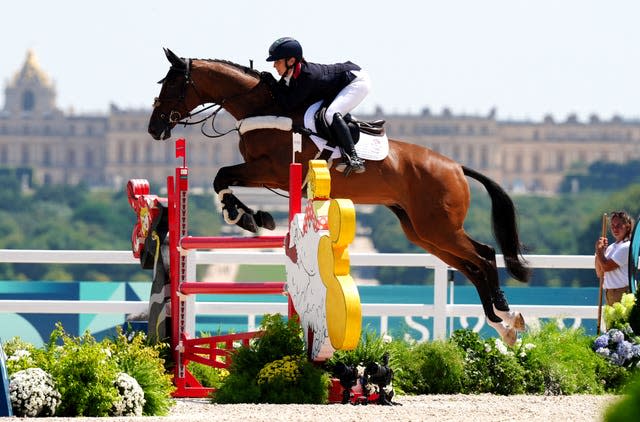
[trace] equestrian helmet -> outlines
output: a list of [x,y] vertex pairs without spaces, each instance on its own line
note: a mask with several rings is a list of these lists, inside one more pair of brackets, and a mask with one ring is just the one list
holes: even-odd
[[293,38],[289,37],[280,38],[273,42],[269,49],[269,55],[266,61],[274,61],[291,57],[301,60],[303,55],[303,52],[301,44]]

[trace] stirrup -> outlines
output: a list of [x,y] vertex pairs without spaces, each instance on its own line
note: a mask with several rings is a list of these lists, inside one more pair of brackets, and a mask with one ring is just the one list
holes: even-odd
[[346,166],[344,170],[345,177],[347,177],[353,172],[360,174],[365,172],[365,166],[363,160],[356,156],[352,156],[345,154],[346,162]]

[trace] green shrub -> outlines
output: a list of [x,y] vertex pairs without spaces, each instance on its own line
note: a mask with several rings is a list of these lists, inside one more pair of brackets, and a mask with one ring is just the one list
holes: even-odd
[[37,348],[31,344],[24,341],[18,337],[14,337],[3,344],[3,349],[7,357],[6,365],[8,374],[10,376],[19,371],[31,368],[42,368],[47,367],[47,357],[43,350]]
[[520,364],[513,351],[509,348],[499,339],[492,338],[485,341],[475,332],[468,330],[456,330],[450,340],[464,352],[464,375],[462,392],[469,393],[491,393],[504,395],[524,393],[524,386],[525,370]]
[[[114,402],[119,399],[118,391],[114,383],[120,371],[115,361],[109,358],[109,350],[95,340],[88,332],[79,337],[73,337],[66,334],[61,325],[57,324],[46,347],[49,367],[45,369],[52,375],[55,384],[61,395],[61,402],[55,414],[62,416],[88,416],[93,417],[108,416]],[[62,346],[57,345],[58,340],[62,340]]]
[[229,373],[227,369],[217,368],[192,361],[188,363],[187,368],[191,374],[195,377],[202,386],[212,388],[219,389],[223,383],[225,378]]
[[453,394],[458,393],[462,390],[464,375],[464,354],[456,345],[450,342],[436,340],[434,341],[421,343],[414,346],[411,351],[412,360],[408,364],[404,374],[411,382],[403,382],[403,389],[406,393],[421,394]]
[[257,382],[260,388],[261,402],[272,403],[317,403],[326,401],[328,394],[328,377],[321,368],[316,367],[304,356],[292,357],[288,355],[269,363],[262,367],[258,374]]
[[117,364],[121,371],[135,378],[144,392],[145,402],[142,415],[167,415],[172,404],[171,393],[175,390],[171,375],[166,373],[163,360],[160,356],[167,347],[167,344],[147,345],[147,336],[141,332],[132,332],[124,334],[122,328],[118,327],[115,338],[107,338],[102,342],[111,351],[112,357]]
[[[61,396],[60,404],[55,411],[58,416],[110,416],[115,410],[114,404],[120,401],[124,386],[131,385],[134,391],[139,386],[144,394],[143,415],[166,415],[173,402],[170,395],[174,390],[171,376],[165,370],[164,361],[160,356],[167,348],[167,344],[146,345],[146,335],[142,333],[123,333],[119,326],[115,337],[97,341],[87,332],[78,338],[67,334],[59,322],[42,350],[16,337],[3,345],[8,354],[8,369],[10,374],[26,368],[40,368],[51,374],[54,383]],[[135,379],[133,386],[123,373]]]
[[620,376],[624,376],[624,372],[619,371],[592,350],[592,338],[585,335],[583,329],[560,329],[554,321],[543,324],[538,330],[530,330],[523,335],[523,342],[535,344],[534,348],[529,351],[529,357],[526,362],[526,368],[530,371],[536,371],[538,377],[542,377],[544,381],[544,394],[558,395],[573,394],[599,394],[619,387],[620,385],[611,385],[612,382],[620,383]]
[[262,336],[252,341],[249,347],[241,347],[232,353],[229,374],[219,389],[212,394],[212,401],[216,403],[323,403],[327,400],[329,379],[327,374],[307,360],[300,326],[296,320],[290,319],[286,323],[280,315],[265,315],[261,324]]
[[608,407],[605,412],[604,419],[607,422],[629,421],[636,420],[640,412],[640,372],[636,372],[633,379],[624,389],[624,395],[616,402]]
[[631,328],[636,335],[640,335],[640,288],[635,293],[635,303],[629,312],[628,318],[628,322]]
[[368,327],[364,331],[358,344],[355,349],[347,351],[343,350],[337,350],[332,357],[327,362],[327,367],[331,369],[337,362],[341,362],[348,366],[355,365],[360,365],[369,362],[379,362],[384,354],[387,352],[390,354],[390,367],[393,367],[394,361],[394,355],[391,351],[392,347],[390,343]]

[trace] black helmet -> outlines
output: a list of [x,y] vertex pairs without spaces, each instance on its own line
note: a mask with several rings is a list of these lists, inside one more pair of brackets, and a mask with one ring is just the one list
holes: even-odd
[[301,60],[303,55],[302,47],[298,41],[293,38],[289,37],[280,38],[273,42],[269,49],[269,57],[265,60],[270,61],[274,61],[285,58],[293,57],[297,59],[297,60]]

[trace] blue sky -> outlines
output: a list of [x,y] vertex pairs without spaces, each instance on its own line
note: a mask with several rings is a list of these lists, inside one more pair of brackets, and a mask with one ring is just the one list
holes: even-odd
[[541,120],[548,113],[561,120],[573,112],[583,121],[593,112],[606,120],[616,114],[628,118],[640,118],[640,2],[633,0],[494,0],[336,1],[234,1],[194,0],[184,1],[146,0],[74,1],[8,1],[2,7],[0,79],[2,88],[23,63],[27,49],[33,49],[40,63],[57,85],[58,105],[65,110],[73,107],[77,113],[105,112],[112,103],[124,108],[149,107],[159,88],[156,83],[169,69],[161,47],[169,47],[180,56],[225,59],[247,65],[252,58],[257,69],[272,70],[264,60],[270,42],[283,35],[295,36],[302,42],[307,60],[319,62],[354,61],[370,72],[374,90],[356,112],[369,112],[379,105],[388,113],[418,113],[425,107],[438,114],[446,106],[456,114],[486,115],[495,106],[499,119]]

